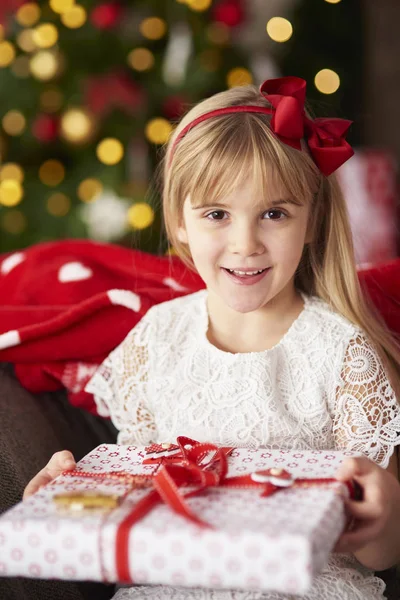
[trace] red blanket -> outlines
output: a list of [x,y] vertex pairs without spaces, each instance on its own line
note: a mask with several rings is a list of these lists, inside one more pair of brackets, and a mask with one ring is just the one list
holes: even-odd
[[[66,387],[71,404],[96,412],[92,396],[84,392],[84,387],[96,368],[112,349],[117,346],[148,309],[152,305],[201,289],[205,285],[198,276],[191,272],[175,257],[159,257],[114,245],[78,240],[71,240],[37,245],[19,252],[0,256],[0,295],[2,302],[0,309],[0,361],[14,362],[16,374],[22,385],[32,392],[50,391]],[[361,280],[391,328],[400,334],[400,260],[360,273]]]

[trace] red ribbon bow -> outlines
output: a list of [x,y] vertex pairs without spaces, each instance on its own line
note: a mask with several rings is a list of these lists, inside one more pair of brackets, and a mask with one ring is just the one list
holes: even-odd
[[301,150],[301,138],[305,139],[309,148],[311,156],[323,174],[327,176],[331,174],[355,153],[344,137],[353,121],[336,118],[319,118],[312,120],[306,116],[304,108],[306,96],[306,81],[301,78],[292,76],[268,80],[260,86],[260,92],[269,101],[273,108],[271,123],[271,129],[282,142],[296,149]]
[[303,137],[307,143],[311,155],[321,172],[327,177],[331,174],[355,153],[345,139],[345,135],[353,121],[335,118],[319,118],[312,120],[306,116],[304,106],[306,95],[306,81],[298,77],[290,76],[265,81],[260,87],[260,92],[270,103],[272,107],[248,105],[236,105],[214,110],[201,115],[186,125],[178,135],[171,149],[169,164],[171,163],[177,144],[196,125],[213,117],[242,112],[272,114],[270,128],[282,142],[298,150],[302,151],[301,142]]

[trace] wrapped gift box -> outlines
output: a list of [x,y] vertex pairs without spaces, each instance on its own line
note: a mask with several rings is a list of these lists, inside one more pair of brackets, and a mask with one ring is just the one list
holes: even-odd
[[[125,533],[126,547],[125,561],[128,574],[125,580],[140,584],[167,584],[204,587],[273,590],[289,593],[303,593],[310,587],[313,577],[323,568],[336,541],[345,526],[343,494],[347,488],[341,484],[283,489],[268,497],[262,497],[259,489],[239,489],[211,488],[187,501],[192,511],[213,527],[202,528],[171,511],[167,505],[160,504]],[[151,475],[155,465],[143,465],[144,449],[132,446],[100,445],[77,464],[84,477],[62,475],[27,500],[15,506],[0,518],[0,575],[116,582],[121,579],[121,524],[141,499],[149,493],[149,489],[133,489],[125,482],[110,478],[96,479],[99,473],[116,472]],[[297,478],[332,477],[346,453],[325,451],[292,451],[235,449],[228,458],[229,476],[241,475],[272,467],[284,468]],[[85,492],[89,491],[118,495],[121,499],[120,505],[107,513],[63,512],[54,501],[54,496],[64,492]]]

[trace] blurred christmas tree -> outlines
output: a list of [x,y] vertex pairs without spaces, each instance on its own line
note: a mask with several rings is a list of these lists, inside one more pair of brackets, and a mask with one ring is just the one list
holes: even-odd
[[157,151],[167,139],[176,120],[193,102],[230,86],[251,81],[245,57],[234,43],[235,28],[244,21],[244,0],[81,0],[51,0],[32,2],[20,0],[1,0],[0,83],[1,156],[0,179],[0,251],[8,251],[44,240],[89,236],[105,240],[122,240],[132,244],[132,230],[139,232],[135,244],[147,251],[159,251],[160,217],[156,199],[151,207],[146,194],[157,163]]

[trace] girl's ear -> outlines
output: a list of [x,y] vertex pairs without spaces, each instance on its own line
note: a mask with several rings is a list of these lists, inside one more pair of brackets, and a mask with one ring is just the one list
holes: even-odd
[[186,244],[188,243],[188,238],[186,230],[186,228],[182,225],[178,227],[177,232],[177,238],[181,243]]

